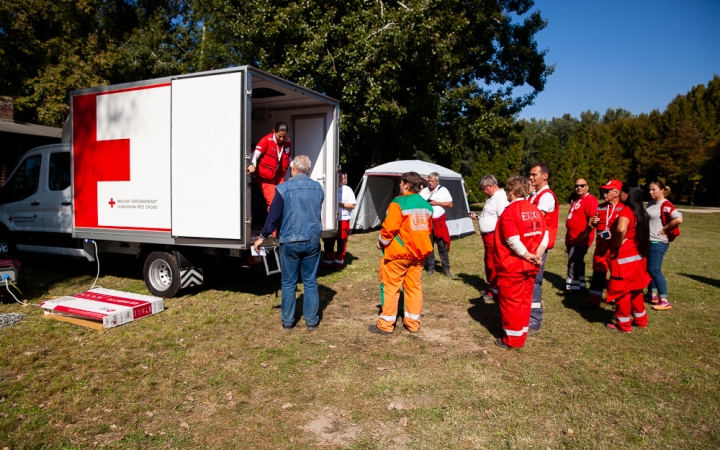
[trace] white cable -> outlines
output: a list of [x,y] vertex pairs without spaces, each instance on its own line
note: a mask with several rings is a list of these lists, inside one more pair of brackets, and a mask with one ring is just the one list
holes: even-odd
[[7,275],[6,276],[4,279],[5,285],[6,285],[6,289],[19,304],[24,305],[26,305],[18,299],[12,292],[9,287]]
[[99,277],[100,271],[100,264],[99,260],[97,243],[93,240],[92,243],[94,244],[95,250],[95,256],[97,264],[97,272],[96,277],[90,289],[88,290],[91,290],[95,288]]

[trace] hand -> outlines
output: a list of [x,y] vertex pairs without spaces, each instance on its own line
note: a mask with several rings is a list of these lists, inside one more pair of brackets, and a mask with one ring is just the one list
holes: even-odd
[[251,164],[247,166],[247,173],[250,174],[254,172],[255,170],[255,166]]
[[255,242],[253,246],[257,253],[258,251],[259,253],[261,244],[263,243],[265,239],[261,237],[258,237]]
[[523,258],[527,261],[532,263],[536,265],[540,265],[541,261],[542,260],[538,261],[538,257],[530,252],[528,250],[523,256]]
[[428,203],[432,206],[436,206],[437,202],[434,200],[429,200]]
[[664,228],[661,228],[660,232],[659,230],[659,235],[662,236],[667,236],[667,235]]
[[379,250],[383,250],[383,248],[378,240],[376,243],[376,248]]
[[479,220],[479,216],[476,213],[472,212],[474,213],[469,213],[469,217],[473,220]]
[[599,222],[600,219],[598,215],[596,215],[591,218],[591,225],[594,227],[596,227]]

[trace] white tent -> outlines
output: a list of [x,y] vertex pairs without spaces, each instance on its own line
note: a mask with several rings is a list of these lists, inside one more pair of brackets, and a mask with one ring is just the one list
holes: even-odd
[[476,233],[472,221],[468,216],[469,210],[463,179],[460,174],[439,165],[417,160],[405,160],[387,163],[367,170],[356,193],[357,201],[357,207],[352,211],[351,224],[351,230],[369,230],[380,226],[384,219],[389,205],[393,198],[399,195],[399,179],[403,173],[413,171],[425,178],[432,172],[437,172],[440,177],[440,185],[448,189],[453,198],[453,208],[446,208],[447,224],[451,237],[461,237]]

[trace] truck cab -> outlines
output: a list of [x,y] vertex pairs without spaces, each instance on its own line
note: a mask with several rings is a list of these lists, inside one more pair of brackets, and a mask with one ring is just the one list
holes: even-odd
[[54,144],[36,148],[25,154],[0,190],[0,250],[7,252],[41,253],[83,257],[91,256],[84,251],[82,240],[72,238],[71,156],[69,144]]

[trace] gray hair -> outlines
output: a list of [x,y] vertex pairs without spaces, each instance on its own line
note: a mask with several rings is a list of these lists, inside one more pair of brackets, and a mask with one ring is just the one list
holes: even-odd
[[431,178],[435,179],[439,181],[440,179],[439,173],[436,172],[432,172],[428,174],[428,181]]
[[309,157],[305,155],[297,155],[293,160],[293,167],[300,173],[308,174],[309,176],[312,164]]
[[479,182],[479,187],[482,189],[488,186],[498,185],[498,182],[495,176],[491,174],[488,174],[481,178]]

